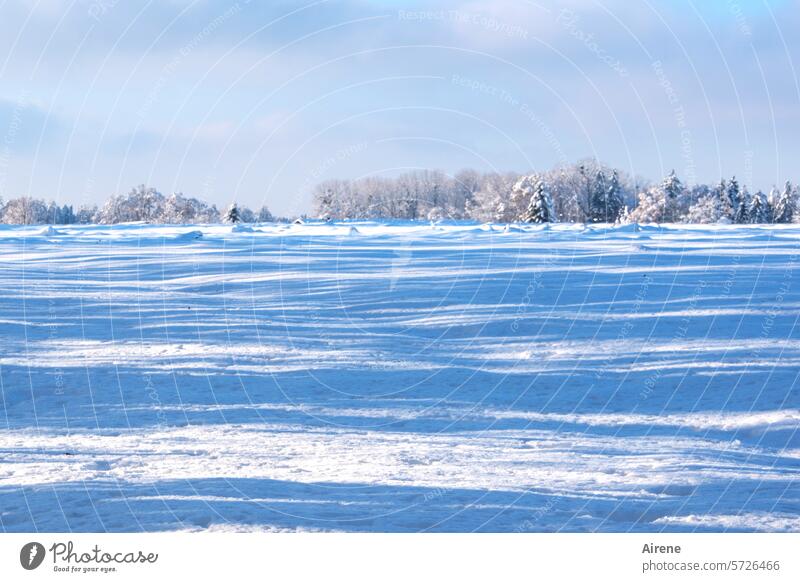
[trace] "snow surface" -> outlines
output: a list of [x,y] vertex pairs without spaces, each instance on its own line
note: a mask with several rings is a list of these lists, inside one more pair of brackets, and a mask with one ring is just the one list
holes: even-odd
[[799,226],[524,226],[358,222],[337,224],[169,226],[0,227],[0,527],[6,531],[138,531],[207,529],[217,531],[800,531],[800,353]]

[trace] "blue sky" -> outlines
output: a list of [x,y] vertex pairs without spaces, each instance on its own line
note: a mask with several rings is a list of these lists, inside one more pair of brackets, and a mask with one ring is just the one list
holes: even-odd
[[686,181],[712,181],[734,174],[752,188],[766,188],[792,177],[800,180],[800,83],[797,78],[800,13],[797,1],[618,0],[559,2],[508,0],[427,3],[418,1],[238,2],[175,0],[130,3],[119,0],[0,0],[0,196],[32,195],[76,203],[96,202],[144,182],[166,193],[178,191],[224,205],[235,199],[255,207],[265,203],[278,213],[295,214],[310,210],[310,187],[322,178],[393,174],[412,168],[534,171],[592,156],[646,178],[657,179],[674,167]]

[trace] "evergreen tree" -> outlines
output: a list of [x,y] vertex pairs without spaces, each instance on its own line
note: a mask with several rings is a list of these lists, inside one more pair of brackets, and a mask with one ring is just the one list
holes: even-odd
[[[721,194],[721,205],[720,205],[722,217],[734,221],[739,203],[740,192],[738,182],[734,176],[728,184],[726,189]],[[719,185],[722,186],[724,182]]]
[[729,199],[727,193],[728,187],[726,182],[723,178],[713,190],[713,196],[717,199],[718,219],[719,220],[732,214],[733,210],[729,203]]
[[683,192],[684,188],[674,169],[670,173],[664,180],[662,186],[666,199],[676,200]]
[[585,208],[583,208],[583,220],[589,222],[593,221],[593,200],[594,190],[592,186],[592,182],[588,170],[584,164],[580,164],[577,168],[577,173],[579,178],[578,182],[581,184],[580,189],[576,191],[575,195],[576,199],[581,200],[581,190],[583,190],[583,194],[585,197]]
[[76,221],[75,212],[74,214],[73,206],[64,204],[61,209],[62,224],[74,224]]
[[606,213],[606,222],[612,222],[617,221],[625,208],[623,193],[623,189],[620,183],[618,171],[613,170],[611,182],[607,192]]
[[275,220],[273,215],[266,205],[263,205],[259,211],[258,216],[258,222],[272,222]]
[[592,222],[600,222],[613,223],[618,219],[624,205],[624,201],[622,195],[622,188],[620,184],[618,172],[614,169],[608,186],[605,174],[601,171],[597,172],[593,190],[591,213],[591,218]]
[[748,212],[750,223],[766,223],[771,222],[770,217],[770,210],[769,203],[763,192],[759,191],[753,196]]
[[779,196],[775,205],[773,215],[773,221],[776,223],[792,223],[794,212],[794,201],[793,190],[791,182],[787,181],[783,191]]
[[224,219],[227,222],[235,224],[241,221],[240,213],[237,205],[234,201],[231,205],[226,212]]
[[750,222],[748,210],[749,210],[749,197],[746,187],[739,194],[737,198],[737,203],[733,221],[738,224],[744,224]]
[[592,193],[590,198],[589,217],[590,221],[595,223],[604,222],[608,222],[608,210],[607,206],[608,192],[606,185],[606,177],[602,170],[598,170],[594,182],[590,189]]
[[57,205],[54,201],[51,201],[47,207],[47,217],[46,222],[55,225],[62,224],[61,207]]
[[678,208],[679,202],[682,198],[684,193],[684,189],[683,185],[677,176],[674,168],[667,177],[663,181],[661,187],[663,191],[665,208],[664,213],[664,219],[668,222],[676,222],[678,217]]
[[555,221],[551,198],[546,186],[542,180],[538,180],[534,188],[524,219],[525,222],[532,223],[549,223]]

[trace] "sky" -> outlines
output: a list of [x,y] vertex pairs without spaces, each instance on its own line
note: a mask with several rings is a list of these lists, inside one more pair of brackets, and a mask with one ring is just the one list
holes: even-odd
[[257,208],[264,204],[280,215],[310,213],[312,187],[321,180],[397,174],[412,169],[536,172],[591,156],[645,179],[658,180],[674,168],[686,183],[711,182],[733,175],[754,191],[800,177],[800,80],[800,9],[798,0],[644,0],[562,1],[492,0],[423,2],[411,0],[267,1],[168,0],[127,2],[120,0],[0,0],[0,197],[30,195],[77,205],[96,203],[144,182],[164,193],[182,192],[223,206],[235,201]]

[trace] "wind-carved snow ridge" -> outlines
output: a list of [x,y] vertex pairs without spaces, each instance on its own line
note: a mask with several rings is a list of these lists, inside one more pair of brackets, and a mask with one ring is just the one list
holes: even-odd
[[308,222],[297,224],[150,226],[0,227],[0,530],[9,531],[796,531],[800,522],[800,334],[800,226],[522,225],[459,223]]

